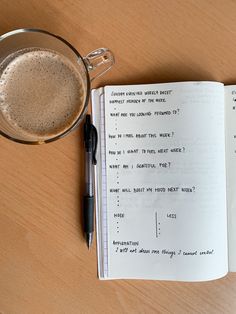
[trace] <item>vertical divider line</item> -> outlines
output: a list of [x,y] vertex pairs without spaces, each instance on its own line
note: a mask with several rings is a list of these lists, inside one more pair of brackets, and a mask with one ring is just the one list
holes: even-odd
[[155,215],[155,225],[156,229],[155,227],[156,231],[156,238],[158,238],[158,214],[156,210]]

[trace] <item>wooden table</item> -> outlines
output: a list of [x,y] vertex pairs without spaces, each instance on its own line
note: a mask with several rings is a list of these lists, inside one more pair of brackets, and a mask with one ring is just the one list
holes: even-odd
[[[78,313],[236,313],[236,274],[231,274],[220,280],[202,283],[187,283],[148,281],[116,281],[102,282],[97,279],[96,246],[88,253],[83,237],[81,225],[81,201],[83,185],[83,170],[84,166],[82,133],[81,127],[67,137],[51,144],[38,146],[27,146],[14,143],[2,138],[0,140],[0,174],[1,178],[0,201],[0,314]],[[84,55],[96,48],[105,46],[110,48],[116,56],[116,64],[110,72],[95,82],[94,87],[106,84],[146,83],[191,80],[218,80],[227,84],[236,82],[236,2],[216,0],[183,1],[131,0],[122,1],[108,0],[87,1],[71,0],[17,0],[0,0],[0,34],[21,27],[41,28],[60,35],[68,40]]]

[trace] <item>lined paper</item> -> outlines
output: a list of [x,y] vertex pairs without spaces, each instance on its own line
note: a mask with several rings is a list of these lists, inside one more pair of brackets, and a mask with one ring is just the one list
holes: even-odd
[[162,84],[127,86],[105,86],[105,121],[106,143],[107,195],[108,263],[108,278],[136,278],[178,280],[209,280],[225,275],[228,269],[227,254],[227,233],[225,181],[224,102],[224,86],[219,83],[178,83],[174,84]]
[[98,266],[100,279],[114,279],[125,278],[193,281],[210,280],[224,276],[228,270],[225,157],[224,118],[224,84],[209,82],[188,82],[181,83],[123,86],[109,86],[92,91],[92,106],[94,123],[98,130],[99,138],[96,172],[96,203],[97,225]]

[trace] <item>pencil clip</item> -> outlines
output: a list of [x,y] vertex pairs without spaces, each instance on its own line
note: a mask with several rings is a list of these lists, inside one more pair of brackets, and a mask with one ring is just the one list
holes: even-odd
[[96,155],[97,148],[98,136],[96,127],[92,124],[91,125],[91,130],[92,146],[92,162],[95,166],[97,164]]

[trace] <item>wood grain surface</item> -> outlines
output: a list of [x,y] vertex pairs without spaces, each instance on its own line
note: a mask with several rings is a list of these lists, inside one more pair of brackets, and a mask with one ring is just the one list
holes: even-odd
[[[83,154],[82,129],[78,129],[65,138],[50,144],[38,146],[27,146],[11,142],[4,138],[0,139],[0,314],[104,313],[236,313],[236,274],[230,274],[226,277],[216,281],[200,283],[186,283],[155,281],[133,281],[125,280],[104,282],[97,279],[96,253],[96,244],[89,253],[83,239],[81,224],[81,199],[84,180],[83,176],[84,160]],[[191,80],[218,80],[227,84],[236,82],[236,2],[228,0],[184,0],[180,1],[134,0],[88,0],[84,1],[74,0],[0,0],[0,34],[13,29],[27,27],[44,29],[62,36],[70,42],[84,55],[97,47],[109,47],[116,55],[116,64],[111,71],[96,81],[94,87],[109,84],[124,84],[161,82]]]

